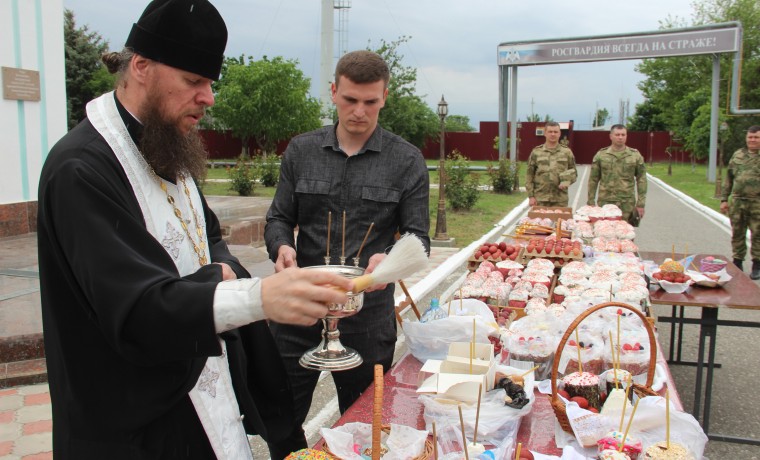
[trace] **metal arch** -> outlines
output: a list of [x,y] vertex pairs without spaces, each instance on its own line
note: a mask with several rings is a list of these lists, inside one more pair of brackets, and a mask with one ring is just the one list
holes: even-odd
[[[517,84],[517,67],[525,65],[539,65],[578,62],[590,62],[704,54],[713,54],[709,159],[708,181],[715,182],[716,178],[718,118],[718,104],[720,69],[718,54],[725,52],[734,52],[730,101],[730,113],[739,115],[756,114],[760,113],[760,109],[739,109],[740,75],[742,56],[742,24],[736,20],[730,22],[683,28],[643,32],[634,34],[623,34],[592,36],[501,43],[497,48],[497,64],[499,68],[499,160],[506,158],[506,137],[508,122],[510,127],[510,160],[517,161],[516,142],[516,106]],[[510,46],[541,45],[552,43],[575,42],[587,42],[605,40],[622,40],[638,37],[651,38],[655,36],[665,36],[677,34],[686,34],[705,31],[721,31],[723,30],[733,30],[735,34],[733,50],[723,51],[719,48],[715,51],[674,53],[663,55],[648,55],[644,53],[637,55],[608,56],[599,58],[583,58],[563,60],[556,62],[521,62],[519,51],[505,51],[508,64],[501,64],[502,48]]]

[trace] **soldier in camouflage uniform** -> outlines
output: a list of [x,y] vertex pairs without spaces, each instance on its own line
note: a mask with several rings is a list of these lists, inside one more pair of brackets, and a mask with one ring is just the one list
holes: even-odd
[[534,148],[530,154],[526,176],[526,190],[528,194],[530,206],[538,205],[543,206],[568,207],[568,187],[577,180],[577,172],[573,153],[569,148],[559,143],[561,132],[559,124],[555,122],[547,122],[544,131],[546,142]]
[[644,159],[638,150],[626,146],[627,130],[623,125],[617,124],[612,126],[610,133],[611,145],[598,151],[592,161],[591,170],[588,185],[588,199],[587,204],[602,206],[606,204],[615,204],[621,209],[623,218],[633,225],[638,226],[639,220],[644,216],[647,188],[646,167]]
[[[731,239],[734,263],[743,271],[743,261],[747,253],[746,240],[747,228],[751,233],[751,253],[752,265],[751,278],[755,280],[760,279],[760,132],[760,126],[755,125],[749,128],[746,137],[746,143],[747,147],[736,151],[729,162],[721,199],[720,210],[729,216],[732,227],[732,235]],[[730,207],[728,201],[730,195],[732,200]]]

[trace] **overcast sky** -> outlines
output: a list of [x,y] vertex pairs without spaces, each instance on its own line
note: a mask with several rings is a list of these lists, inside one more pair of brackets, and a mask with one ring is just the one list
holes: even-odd
[[[351,6],[346,16],[347,50],[378,48],[381,39],[392,41],[404,35],[412,38],[400,48],[404,64],[418,69],[417,91],[434,110],[442,94],[449,104],[449,113],[468,116],[476,130],[480,121],[498,121],[498,84],[497,45],[506,42],[640,32],[657,30],[662,19],[676,17],[692,23],[692,0],[658,0],[616,1],[586,0],[565,1],[469,0],[341,0]],[[578,129],[589,129],[596,108],[607,108],[617,122],[619,100],[630,100],[630,115],[642,97],[636,85],[643,77],[633,69],[637,61],[617,61],[582,64],[522,67],[518,71],[518,117],[523,120],[532,113],[551,116],[556,121],[574,120]],[[230,56],[249,55],[255,58],[281,56],[299,61],[301,70],[312,80],[312,95],[319,97],[321,0],[214,0],[214,4],[226,20],[229,36],[226,54]],[[76,23],[102,35],[114,50],[122,47],[131,27],[147,5],[147,1],[63,0],[64,7],[74,11]],[[336,12],[335,27],[340,26]]]

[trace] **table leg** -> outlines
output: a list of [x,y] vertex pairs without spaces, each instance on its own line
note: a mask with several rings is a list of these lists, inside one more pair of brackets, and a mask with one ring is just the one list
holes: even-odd
[[749,438],[740,437],[715,434],[708,434],[708,438],[711,440],[729,443],[742,444],[760,446],[760,440]]
[[[693,408],[693,416],[699,421],[700,417],[702,397],[702,378],[704,363],[704,353],[706,330],[704,322],[702,322],[700,328],[696,369],[695,390],[695,396]],[[703,311],[702,316],[704,320],[704,312],[709,309],[703,307],[702,310]]]
[[[677,361],[680,362],[682,361],[682,341],[684,322],[684,312],[685,308],[682,304],[679,308],[680,309],[679,316],[678,332],[677,353]],[[675,311],[673,315],[675,318]]]
[[706,382],[705,387],[705,404],[703,416],[703,427],[705,432],[709,434],[709,427],[711,404],[711,399],[714,367],[715,361],[715,353],[717,334],[717,328],[718,308],[703,308],[703,318],[706,319],[704,327],[707,329],[706,334],[710,337],[710,341],[708,353]]
[[[669,343],[669,348],[668,363],[672,363],[674,360],[675,338],[676,334],[676,326],[675,321],[671,323],[671,333]],[[671,317],[675,320],[676,316],[677,306],[672,304],[672,307]],[[680,339],[679,342],[680,345]]]
[[[682,357],[683,329],[685,324],[704,324],[704,318],[685,318],[685,306],[681,305],[672,305],[672,311],[671,316],[666,317],[662,316],[658,317],[658,322],[671,323],[671,331],[667,363],[673,365],[699,366],[704,364],[704,359],[701,363],[693,361],[684,361]],[[712,363],[713,368],[722,368],[721,363]],[[704,356],[704,347],[699,352],[700,356]],[[703,339],[702,332],[700,328],[700,339]],[[747,324],[746,322],[742,322],[741,325]]]

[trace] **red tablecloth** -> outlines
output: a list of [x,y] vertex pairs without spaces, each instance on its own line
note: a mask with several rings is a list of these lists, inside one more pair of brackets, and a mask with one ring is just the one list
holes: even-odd
[[[416,427],[418,429],[425,429],[423,414],[424,407],[419,400],[416,391],[419,373],[422,363],[407,352],[384,376],[383,423],[393,423]],[[561,450],[556,447],[554,436],[555,416],[549,400],[550,396],[534,391],[535,400],[531,412],[523,418],[516,442],[522,443],[524,448],[546,454],[561,455]],[[362,395],[333,426],[338,426],[351,422],[372,423],[374,385],[371,385]],[[670,388],[670,399],[678,408],[682,407],[666,362],[661,352],[658,352],[658,362],[666,371],[666,385],[662,388]],[[321,441],[314,447],[319,449],[323,446]]]

